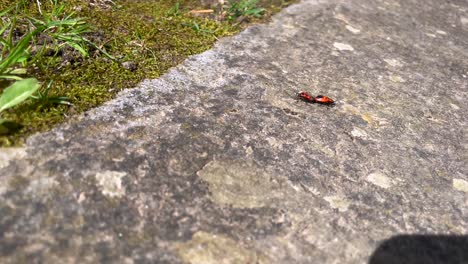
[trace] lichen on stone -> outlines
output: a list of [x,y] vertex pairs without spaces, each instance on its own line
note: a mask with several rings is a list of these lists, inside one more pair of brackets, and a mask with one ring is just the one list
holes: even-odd
[[122,178],[128,174],[124,172],[112,171],[105,171],[103,172],[98,172],[95,177],[98,185],[103,195],[112,198],[117,197],[121,197],[125,195],[125,188],[122,184]]
[[178,254],[184,262],[192,264],[233,264],[256,263],[260,264],[265,263],[272,263],[266,256],[254,250],[246,248],[234,240],[223,235],[207,233],[205,232],[198,232],[193,235],[192,239],[186,242],[176,244],[175,249]]

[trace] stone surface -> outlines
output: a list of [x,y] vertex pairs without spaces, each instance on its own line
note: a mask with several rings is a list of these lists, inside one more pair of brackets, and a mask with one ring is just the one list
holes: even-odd
[[[464,1],[414,0],[385,1],[379,0],[306,0],[281,11],[270,24],[254,26],[234,37],[221,40],[214,49],[189,59],[159,79],[145,81],[135,88],[122,91],[117,98],[69,123],[29,139],[25,148],[2,150],[0,157],[0,263],[364,263],[404,262],[409,253],[419,252],[431,261],[441,257],[444,263],[460,263],[467,260],[468,231],[467,148],[468,3]],[[294,99],[292,94],[299,90],[326,95],[338,101],[335,107],[308,104]],[[449,253],[439,252],[450,248]]]

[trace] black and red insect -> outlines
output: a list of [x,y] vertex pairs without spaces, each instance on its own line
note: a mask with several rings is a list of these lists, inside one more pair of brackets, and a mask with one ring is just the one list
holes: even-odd
[[309,103],[315,103],[315,101],[314,97],[307,92],[303,91],[301,91],[297,93],[297,97],[302,100]]
[[309,93],[304,91],[301,91],[297,93],[297,97],[302,100],[309,103],[317,103],[325,105],[334,105],[335,103],[336,102],[332,99],[326,96],[320,95],[316,95],[318,96],[314,97],[310,94]]
[[314,98],[316,103],[318,103],[326,105],[334,105],[335,103],[336,102],[332,99],[326,96],[320,95],[318,95]]

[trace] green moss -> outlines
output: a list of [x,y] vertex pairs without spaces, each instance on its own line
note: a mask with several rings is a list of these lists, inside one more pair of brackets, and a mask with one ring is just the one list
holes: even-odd
[[[191,55],[200,53],[212,47],[216,40],[222,37],[235,34],[248,24],[231,24],[226,21],[217,21],[207,18],[187,16],[187,11],[205,7],[201,6],[199,1],[191,0],[169,0],[165,1],[143,0],[136,1],[132,0],[115,1],[118,5],[105,8],[92,7],[84,0],[71,0],[67,2],[68,11],[80,9],[76,16],[87,18],[94,32],[87,37],[118,60],[113,61],[96,51],[87,58],[76,57],[74,62],[62,64],[61,57],[44,57],[37,67],[30,67],[30,74],[44,83],[54,80],[48,96],[66,96],[74,106],[57,105],[52,102],[30,100],[2,114],[2,118],[20,123],[25,127],[16,134],[0,136],[0,146],[9,146],[21,144],[25,138],[33,133],[44,131],[67,119],[113,98],[120,90],[136,86],[143,78],[156,78]],[[250,22],[258,22],[266,19],[288,1],[278,0],[264,0],[259,2],[267,9],[267,16]],[[176,2],[180,3],[181,15],[170,15],[170,10],[175,6]],[[128,61],[135,63],[137,67],[133,70],[125,69],[121,64]],[[30,1],[29,9],[34,13],[35,8],[34,1]],[[47,1],[43,1],[43,12],[49,8]],[[5,8],[6,4],[0,0],[0,8]]]

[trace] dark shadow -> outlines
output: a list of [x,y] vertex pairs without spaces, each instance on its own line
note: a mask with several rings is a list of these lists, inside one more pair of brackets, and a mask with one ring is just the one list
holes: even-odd
[[4,120],[3,119],[3,123],[0,119],[0,135],[8,135],[16,133],[23,127],[21,124],[12,121]]
[[386,240],[378,247],[369,260],[369,264],[403,264],[407,263],[416,264],[468,264],[468,236],[431,235],[399,235]]

